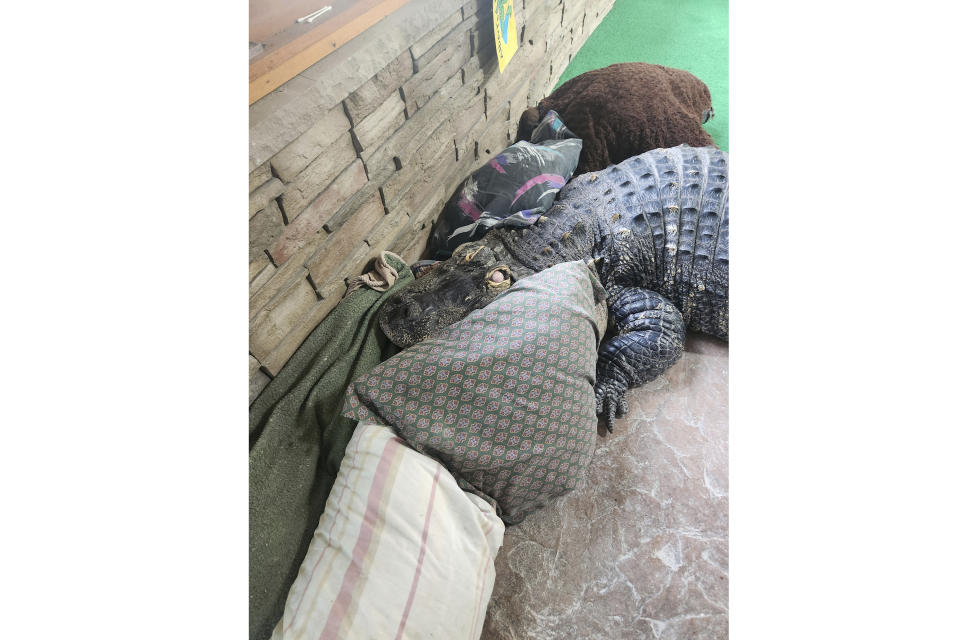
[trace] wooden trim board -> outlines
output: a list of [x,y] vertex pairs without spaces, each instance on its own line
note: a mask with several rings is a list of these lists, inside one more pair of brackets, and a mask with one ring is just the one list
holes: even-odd
[[249,88],[249,104],[252,104],[299,73],[378,22],[383,18],[406,4],[410,0],[360,0],[345,10],[316,25],[308,23],[296,23],[264,43],[265,51],[250,61]]

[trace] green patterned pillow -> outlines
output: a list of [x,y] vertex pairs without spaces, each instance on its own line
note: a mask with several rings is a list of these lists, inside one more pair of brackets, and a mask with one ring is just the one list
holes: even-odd
[[576,487],[592,457],[595,445],[597,421],[593,388],[598,344],[605,326],[604,290],[584,262],[567,262],[520,280],[487,306],[386,361],[358,379],[348,389],[345,416],[356,420],[373,419],[392,426],[409,446],[442,462],[463,488],[489,500],[505,523],[517,523],[531,512]]

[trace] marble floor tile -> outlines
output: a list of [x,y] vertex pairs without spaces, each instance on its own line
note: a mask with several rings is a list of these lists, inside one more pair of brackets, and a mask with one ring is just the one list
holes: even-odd
[[628,393],[630,412],[614,423],[614,433],[600,438],[584,485],[507,530],[496,563],[497,577],[482,636],[483,640],[536,639],[722,640],[728,637],[728,343],[699,335],[690,335],[682,358],[660,378]]

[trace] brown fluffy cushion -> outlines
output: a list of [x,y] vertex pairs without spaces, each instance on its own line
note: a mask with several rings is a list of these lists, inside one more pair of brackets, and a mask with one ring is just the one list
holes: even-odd
[[532,125],[550,110],[556,111],[566,126],[584,141],[576,174],[600,170],[652,149],[673,147],[684,143],[693,147],[716,146],[712,138],[702,127],[705,112],[712,109],[710,92],[703,82],[687,71],[651,64],[635,62],[615,64],[605,68],[587,72],[571,79],[541,101],[536,108],[523,114],[518,131],[519,139],[528,139]]

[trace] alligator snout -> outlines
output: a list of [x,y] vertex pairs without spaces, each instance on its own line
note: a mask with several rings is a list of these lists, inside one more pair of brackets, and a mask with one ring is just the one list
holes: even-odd
[[496,262],[495,258],[489,248],[473,246],[473,252],[461,251],[458,259],[451,259],[432,269],[386,302],[382,309],[379,322],[386,336],[395,344],[403,348],[410,346],[462,319],[473,310],[486,305],[504,290],[505,277],[502,272],[499,279],[493,278],[488,283],[487,278]]
[[402,321],[415,320],[421,313],[421,307],[416,301],[410,300],[401,301],[399,298],[393,298],[384,305],[381,315],[385,318],[395,321]]
[[420,306],[413,302],[410,302],[405,305],[399,305],[400,309],[393,309],[395,315],[406,320],[414,319],[420,314]]
[[385,309],[386,312],[395,317],[411,321],[431,314],[437,311],[436,306],[430,302],[414,298],[403,301],[396,299],[392,301]]

